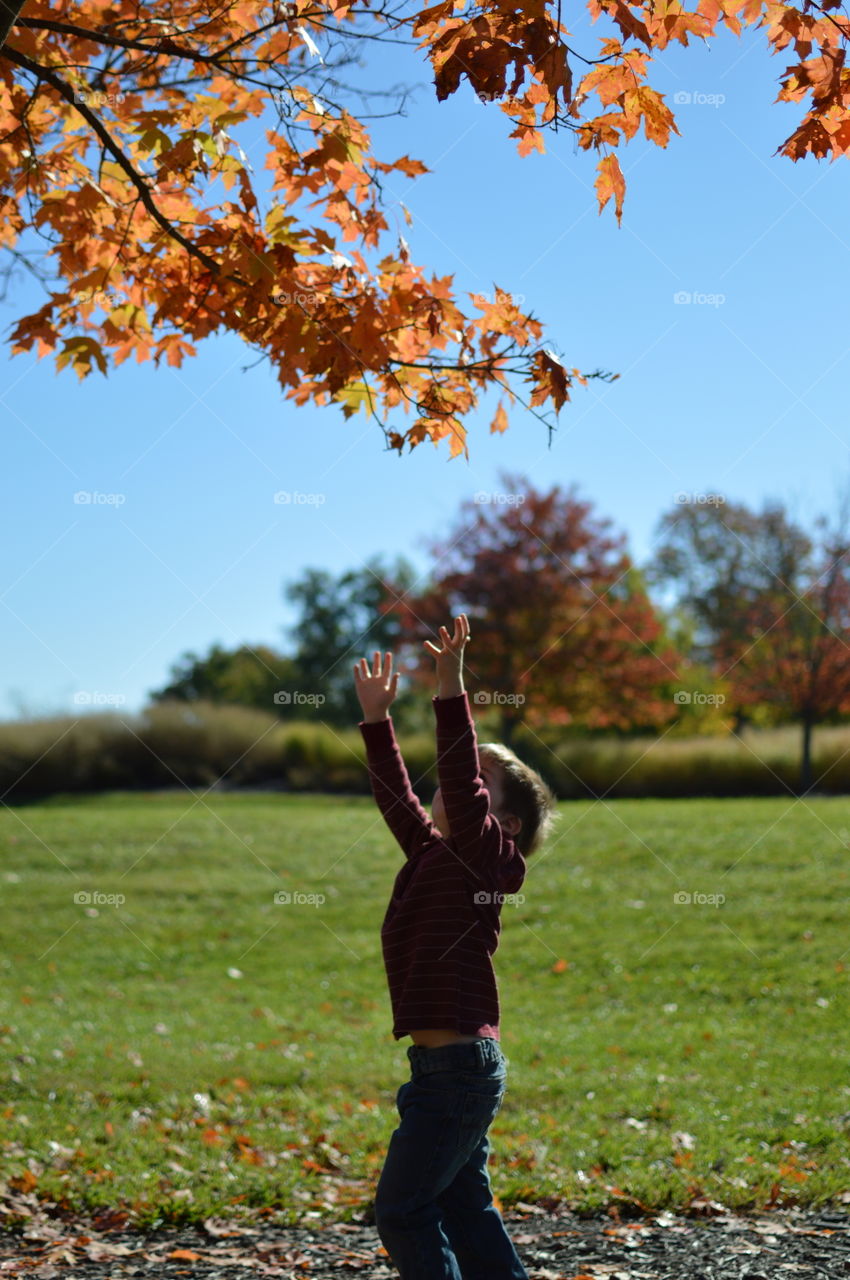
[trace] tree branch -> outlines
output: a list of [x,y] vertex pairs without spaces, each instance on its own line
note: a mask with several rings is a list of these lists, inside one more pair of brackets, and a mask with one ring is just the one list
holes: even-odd
[[[225,73],[231,70],[217,61],[221,55],[250,38],[254,38],[268,28],[278,24],[272,23],[233,42],[223,50],[209,56],[183,47],[167,36],[160,37],[156,44],[149,44],[135,38],[114,36],[98,30],[86,29],[68,23],[47,19],[34,19],[22,18],[16,25],[36,30],[47,30],[97,44],[161,55],[184,58],[213,66]],[[8,0],[0,0],[1,5]]]
[[[133,166],[96,115],[83,103],[78,101],[71,87],[51,70],[36,63],[18,51],[6,45],[3,49],[3,56],[50,85],[81,114],[130,179],[137,190],[144,206],[156,223],[191,255],[199,260],[209,270],[218,276],[222,269],[219,264],[182,235],[158,208],[144,179]],[[248,283],[235,276],[239,283]]]
[[25,0],[0,0],[0,52],[4,45],[13,26],[17,25],[17,20]]

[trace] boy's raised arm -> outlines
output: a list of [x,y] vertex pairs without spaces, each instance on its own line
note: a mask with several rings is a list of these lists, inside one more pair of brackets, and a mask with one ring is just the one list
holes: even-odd
[[423,837],[432,833],[433,823],[412,790],[408,774],[395,737],[389,710],[397,689],[398,673],[392,674],[392,656],[386,652],[382,665],[380,653],[375,651],[371,673],[366,658],[354,665],[355,687],[365,717],[359,725],[365,744],[373,794],[388,826],[408,858],[415,852]]
[[456,618],[452,637],[444,626],[440,628],[441,649],[426,640],[424,644],[436,659],[439,692],[433,703],[437,719],[437,768],[441,795],[452,838],[459,852],[472,858],[481,851],[481,841],[487,828],[494,825],[490,815],[490,795],[480,775],[476,736],[463,683],[463,652],[470,635],[468,617],[463,613]]

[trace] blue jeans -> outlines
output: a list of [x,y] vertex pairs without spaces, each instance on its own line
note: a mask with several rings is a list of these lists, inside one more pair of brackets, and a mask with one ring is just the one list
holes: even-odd
[[484,1039],[432,1048],[413,1045],[407,1049],[412,1079],[399,1087],[396,1100],[401,1122],[392,1135],[376,1193],[375,1211],[377,1232],[403,1280],[529,1280],[492,1198],[487,1167],[489,1148],[487,1131],[503,1100],[506,1080],[506,1061],[496,1040]]

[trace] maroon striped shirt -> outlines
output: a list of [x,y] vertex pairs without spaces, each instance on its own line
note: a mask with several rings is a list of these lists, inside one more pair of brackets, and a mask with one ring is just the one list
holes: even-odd
[[415,796],[395,736],[391,719],[359,725],[365,742],[372,790],[380,810],[407,858],[394,881],[392,896],[380,931],[393,1014],[393,1036],[397,1040],[417,1029],[446,1028],[499,1040],[499,999],[491,957],[498,947],[502,895],[519,892],[527,867],[522,855],[490,811],[489,794],[480,775],[476,736],[465,692],[457,697],[432,699],[436,717],[437,773],[451,836],[445,839]]

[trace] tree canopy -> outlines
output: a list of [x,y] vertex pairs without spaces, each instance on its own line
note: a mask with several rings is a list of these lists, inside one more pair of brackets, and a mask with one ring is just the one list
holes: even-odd
[[[411,643],[429,626],[435,634],[443,619],[464,610],[469,616],[474,641],[466,665],[466,679],[474,703],[499,710],[502,736],[509,742],[518,723],[622,729],[658,728],[676,717],[673,690],[680,678],[680,658],[668,642],[663,625],[626,550],[624,535],[612,532],[610,520],[601,517],[571,489],[565,492],[555,485],[547,493],[534,489],[525,477],[505,474],[500,502],[466,502],[445,538],[431,545],[435,568],[424,592],[405,594],[396,605]],[[433,677],[420,643],[418,653],[423,681]]]
[[[466,422],[488,392],[499,393],[490,431],[508,429],[508,409],[518,402],[551,426],[575,384],[618,376],[600,369],[583,373],[545,344],[543,323],[494,283],[494,295],[458,295],[452,275],[438,277],[412,261],[404,237],[390,233],[381,177],[397,171],[413,178],[428,170],[407,154],[388,161],[374,155],[366,125],[346,107],[346,41],[402,38],[418,43],[430,60],[437,97],[442,101],[467,82],[481,99],[504,114],[521,155],[544,150],[544,135],[561,129],[597,160],[596,194],[600,212],[611,202],[619,225],[626,188],[616,149],[639,133],[663,148],[678,130],[670,107],[648,81],[654,54],[675,41],[709,40],[723,24],[739,36],[745,26],[764,31],[771,53],[794,50],[776,100],[808,104],[800,123],[776,150],[788,158],[845,156],[850,148],[850,74],[843,64],[850,23],[837,0],[803,0],[802,8],[760,0],[701,0],[690,10],[678,0],[587,0],[593,22],[604,18],[596,49],[575,49],[558,1],[391,6],[390,0],[241,0],[217,5],[208,0],[84,0],[69,12],[44,0],[9,0],[0,11],[0,241],[9,269],[21,264],[43,281],[49,300],[13,326],[12,353],[34,350],[84,378],[130,359],[180,366],[202,338],[221,330],[235,333],[271,363],[287,399],[373,415],[392,450],[445,440],[451,456],[468,455]],[[231,131],[275,106],[279,126],[266,131],[272,202],[261,208],[249,161]],[[48,241],[49,275],[30,245],[36,236]],[[216,203],[209,190],[219,178],[230,197]]]

